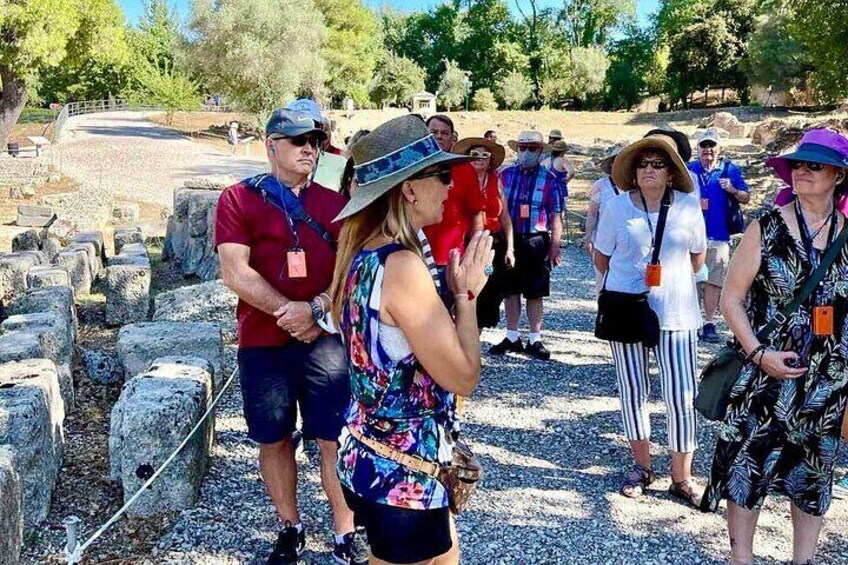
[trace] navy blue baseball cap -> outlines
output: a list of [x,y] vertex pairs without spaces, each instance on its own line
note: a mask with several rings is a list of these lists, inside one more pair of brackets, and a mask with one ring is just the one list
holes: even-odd
[[273,112],[266,126],[265,132],[267,136],[276,135],[286,137],[293,137],[309,133],[315,134],[318,138],[322,140],[326,138],[326,134],[323,130],[316,126],[312,118],[309,114],[286,109],[276,109]]

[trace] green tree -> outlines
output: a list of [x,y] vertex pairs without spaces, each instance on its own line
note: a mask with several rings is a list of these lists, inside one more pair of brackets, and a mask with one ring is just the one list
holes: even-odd
[[810,80],[815,92],[822,101],[838,101],[844,99],[848,93],[848,74],[845,63],[848,58],[848,4],[844,2],[828,2],[805,0],[797,0],[791,3],[794,13],[790,28],[793,34],[803,46],[809,56],[814,69],[810,76]]
[[766,86],[772,85],[784,90],[803,85],[813,69],[808,53],[802,44],[794,37],[791,14],[781,10],[771,12],[758,17],[755,31],[749,41],[748,56],[745,67],[751,83]]
[[521,107],[532,95],[533,91],[533,87],[529,79],[522,73],[517,71],[513,71],[498,81],[497,88],[498,95],[504,106],[508,109],[516,109]]
[[396,104],[405,105],[409,103],[413,94],[425,90],[425,71],[413,61],[395,54],[389,51],[384,54],[374,78],[371,93],[372,99],[379,105]]
[[105,64],[119,61],[126,56],[123,15],[114,0],[28,0],[24,2],[6,2],[0,5],[0,61],[0,144],[4,145],[31,94],[37,92],[42,74],[45,70],[61,66],[78,67],[91,58]]
[[438,91],[440,101],[449,111],[456,106],[461,106],[467,94],[470,94],[465,83],[469,80],[468,74],[459,67],[457,63],[449,60],[445,62],[445,71],[439,83]]
[[630,25],[625,28],[623,36],[611,44],[609,54],[610,64],[606,76],[607,89],[604,100],[604,105],[609,109],[621,108],[630,109],[641,100],[643,95],[649,90],[648,82],[656,48],[656,43],[652,33],[635,25]]
[[337,103],[349,95],[360,107],[369,103],[368,88],[383,49],[380,22],[373,11],[364,6],[360,0],[316,0],[316,5],[324,15],[327,27],[327,37],[323,50],[323,55],[328,71],[326,84],[333,101]]
[[549,78],[551,74],[549,69],[558,65],[560,50],[564,48],[566,44],[565,39],[555,31],[554,12],[551,8],[544,8],[540,7],[537,0],[527,0],[527,5],[523,9],[520,2],[515,3],[521,17],[516,33],[520,39],[522,49],[527,57],[527,64],[526,73],[532,85],[532,92],[536,106],[540,105],[544,97],[542,90],[542,85],[546,77],[546,69]]
[[611,32],[627,21],[635,19],[636,11],[635,0],[562,0],[562,7],[557,14],[557,24],[562,27],[564,34],[571,46],[588,47],[606,44],[610,36]]
[[165,109],[167,123],[171,125],[175,111],[185,110],[187,111],[199,109],[202,102],[197,85],[189,78],[185,72],[175,69],[173,65],[162,68],[149,62],[143,61],[135,70],[136,87],[130,97],[131,100]]
[[327,36],[323,16],[311,0],[201,0],[195,0],[190,23],[191,39],[187,46],[189,66],[211,91],[221,94],[244,109],[263,117],[274,108],[299,95],[308,95],[318,98],[323,97],[327,71],[319,47]]
[[475,91],[472,101],[472,106],[474,110],[481,111],[486,111],[486,112],[498,110],[498,104],[492,91],[488,88],[482,88]]

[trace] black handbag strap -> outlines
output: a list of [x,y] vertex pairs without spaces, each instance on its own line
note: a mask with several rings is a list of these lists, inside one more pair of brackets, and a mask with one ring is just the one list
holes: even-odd
[[757,334],[758,340],[763,341],[768,340],[776,330],[783,326],[791,315],[795,313],[805,300],[812,294],[842,250],[848,238],[848,221],[846,221],[838,236],[827,249],[819,265],[814,271],[800,293],[787,305],[778,312]]
[[[668,215],[671,203],[671,190],[667,189],[662,199],[659,214],[654,241],[654,246],[651,259],[651,265],[658,265],[661,248]],[[648,212],[646,209],[646,215]]]

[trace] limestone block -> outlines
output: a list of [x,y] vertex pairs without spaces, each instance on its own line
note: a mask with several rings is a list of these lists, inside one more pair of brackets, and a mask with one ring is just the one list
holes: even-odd
[[[66,414],[74,409],[74,393],[71,366],[74,347],[73,327],[66,323],[62,316],[55,312],[40,312],[35,313],[12,315],[0,324],[0,347],[6,354],[0,354],[0,362],[19,360],[30,358],[47,358],[54,362],[57,368]],[[29,339],[22,334],[30,334],[36,336],[41,350],[34,352]]]
[[128,244],[143,244],[144,242],[143,234],[140,227],[133,227],[131,228],[124,228],[116,229],[114,233],[114,237],[115,255],[120,254],[123,247]]
[[206,322],[212,322],[220,325],[225,340],[229,342],[235,341],[237,337],[236,312],[238,297],[219,280],[183,287],[170,291],[159,293],[155,299],[154,321],[159,320]]
[[85,232],[79,232],[72,237],[72,243],[94,243],[100,265],[104,265],[106,261],[106,254],[103,231],[87,231]]
[[47,264],[52,264],[62,248],[61,242],[55,238],[48,237],[40,240],[40,249],[44,256],[45,262]]
[[150,268],[150,263],[149,258],[145,255],[135,255],[122,253],[122,254],[113,256],[108,259],[108,267],[118,266],[122,265],[143,266]]
[[707,127],[725,130],[730,138],[744,138],[746,135],[746,126],[735,116],[728,112],[717,112],[710,117],[707,122]]
[[113,351],[87,350],[83,350],[80,355],[82,364],[88,377],[92,382],[109,385],[110,384],[123,383],[123,369],[117,356]]
[[121,254],[125,255],[142,256],[147,257],[148,253],[146,248],[143,243],[128,243],[121,247]]
[[0,255],[0,300],[7,300],[24,292],[27,288],[27,274],[31,267],[40,264],[40,253],[31,251],[27,251],[8,254]]
[[112,208],[112,220],[114,224],[123,225],[132,224],[139,221],[140,209],[138,204],[134,203],[123,203],[121,204],[114,204]]
[[167,260],[179,260],[181,269],[185,275],[194,274],[205,280],[211,280],[219,277],[220,269],[217,255],[214,249],[214,218],[218,200],[221,192],[217,190],[202,190],[182,189],[174,192],[174,212],[169,220],[166,241],[162,256]]
[[223,345],[220,328],[217,324],[192,322],[157,321],[131,324],[120,329],[118,336],[117,351],[127,379],[145,371],[156,358],[170,355],[199,357],[211,363],[215,374],[220,374],[223,351]]
[[42,237],[49,238],[54,238],[59,240],[64,244],[70,243],[70,238],[77,228],[75,224],[69,220],[62,218],[57,218],[46,226],[44,230],[42,230]]
[[56,263],[68,271],[73,289],[76,296],[85,296],[90,294],[92,282],[92,275],[90,261],[90,253],[84,249],[70,249],[68,248],[59,253],[56,259]]
[[[185,364],[163,363],[154,365],[149,372],[139,374],[127,382],[112,412],[109,442],[111,477],[122,485],[125,501],[133,495],[183,440],[200,419],[209,405],[211,394],[211,377],[205,369]],[[146,491],[128,511],[132,516],[147,517],[166,512],[185,510],[196,503],[202,479],[207,467],[211,444],[210,419],[202,426],[159,479]]]
[[18,565],[23,541],[22,485],[20,476],[15,467],[14,452],[9,445],[0,445],[0,563],[8,565]]
[[52,286],[70,286],[70,279],[67,270],[61,267],[53,266],[35,266],[30,269],[27,275],[27,287],[30,289],[35,289]]
[[148,316],[150,307],[150,295],[151,273],[149,266],[115,265],[107,268],[106,283],[106,324],[112,326],[116,326],[146,320]]
[[65,326],[71,328],[74,341],[76,340],[77,329],[78,325],[74,300],[73,289],[69,286],[56,286],[30,290],[8,303],[7,310],[7,315],[26,314],[41,312],[56,312],[61,318]]
[[23,514],[25,527],[29,529],[41,523],[48,514],[51,497],[62,461],[64,438],[63,426],[65,415],[60,393],[57,372],[53,363],[45,359],[30,359],[25,361],[0,364],[0,444],[9,444],[15,452],[15,467],[22,481],[23,489]]
[[102,266],[101,260],[97,250],[97,246],[92,242],[73,242],[67,246],[66,250],[72,251],[79,250],[83,250],[86,252],[88,260],[88,268],[89,268],[92,281],[96,280],[99,276]]
[[40,248],[40,238],[38,234],[35,230],[28,230],[18,234],[12,239],[12,252],[25,251],[38,251]]
[[53,207],[34,205],[22,204],[18,206],[18,213],[16,223],[18,226],[37,227],[44,227],[49,226],[54,217]]

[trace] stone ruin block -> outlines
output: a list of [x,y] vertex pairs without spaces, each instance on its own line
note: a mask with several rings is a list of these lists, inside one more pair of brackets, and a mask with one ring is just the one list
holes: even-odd
[[129,323],[142,321],[148,318],[150,307],[151,270],[149,266],[115,265],[107,267],[106,284],[106,324],[112,326],[117,326]]
[[66,249],[59,253],[56,259],[56,263],[67,270],[71,281],[71,285],[77,297],[84,296],[90,294],[93,281],[90,262],[90,253],[84,249]]
[[57,218],[42,230],[42,238],[54,238],[60,241],[63,245],[70,243],[70,239],[76,230],[77,228],[75,223],[63,218]]
[[132,224],[138,222],[140,215],[140,208],[138,204],[134,203],[122,203],[112,205],[112,222],[119,225],[123,225]]
[[54,286],[70,286],[70,278],[68,272],[64,268],[56,266],[35,266],[30,269],[27,275],[27,287],[30,289],[35,289]]
[[64,423],[65,413],[59,389],[58,377],[54,363],[45,359],[30,359],[25,361],[0,364],[0,444],[9,444],[15,452],[15,469],[21,478],[23,486],[23,513],[25,528],[30,529],[40,524],[48,515],[51,497],[62,462],[64,442]]
[[137,227],[133,227],[131,228],[120,228],[115,230],[114,235],[115,256],[121,253],[123,247],[128,244],[144,244],[144,238],[141,228]]
[[52,207],[48,206],[22,204],[18,206],[18,212],[16,221],[16,225],[28,227],[38,227],[40,228],[49,226],[55,217],[55,215]]
[[12,240],[12,252],[27,251],[40,251],[40,238],[38,234],[35,230],[28,230],[14,236]]
[[162,357],[176,355],[202,358],[211,363],[214,374],[220,375],[223,351],[223,344],[220,327],[216,324],[209,323],[159,321],[130,324],[120,329],[118,336],[117,351],[127,379],[144,372],[154,360]]
[[97,384],[108,385],[124,382],[123,369],[117,356],[114,351],[92,350],[82,350],[80,357],[81,362],[89,379]]
[[71,251],[83,250],[87,255],[87,264],[89,269],[92,282],[98,278],[103,265],[101,262],[100,257],[97,251],[97,246],[92,242],[73,242],[66,247],[66,250]]
[[22,252],[0,255],[0,300],[7,300],[26,291],[27,287],[27,274],[32,267],[41,264],[43,257],[40,252],[34,251],[22,251]]
[[[212,386],[210,374],[202,368],[185,364],[154,362],[150,370],[134,377],[127,382],[112,412],[109,445],[111,478],[122,485],[125,502],[135,493],[184,439],[204,414],[210,403]],[[211,448],[211,419],[207,419],[204,424],[156,482],[152,484],[129,510],[130,514],[137,517],[148,517],[163,513],[189,509],[196,503]]]
[[222,330],[225,341],[232,342],[237,339],[236,310],[238,297],[219,280],[187,286],[170,291],[159,293],[155,298],[155,308],[153,316],[153,321],[162,320],[204,322],[210,322],[219,324]]
[[55,261],[56,257],[62,248],[62,244],[58,239],[50,237],[46,237],[40,240],[40,248],[44,256],[46,263],[51,264]]
[[56,286],[30,290],[11,301],[6,308],[8,315],[29,314],[40,312],[54,312],[59,315],[64,325],[71,329],[74,342],[76,339],[78,324],[74,300],[73,289],[69,286]]
[[15,468],[14,452],[9,445],[0,445],[0,563],[7,565],[19,565],[23,539],[22,485],[20,476]]
[[214,247],[214,238],[215,212],[221,192],[217,190],[203,190],[181,189],[174,192],[174,212],[168,222],[167,233],[163,256],[167,260],[176,260],[180,262],[181,269],[185,275],[196,275],[204,280],[212,280],[219,277],[220,267],[217,254]]
[[72,243],[90,243],[94,244],[98,259],[99,265],[105,265],[106,261],[106,252],[103,232],[99,231],[89,231],[85,232],[80,232],[74,235],[71,240]]
[[121,248],[121,254],[126,255],[137,256],[141,256],[148,257],[148,253],[146,248],[143,243],[128,243]]
[[[53,361],[57,369],[59,382],[66,413],[72,411],[74,406],[74,393],[71,367],[74,344],[73,328],[57,312],[40,312],[36,313],[12,315],[0,324],[0,362],[15,361],[33,358],[45,358]],[[32,337],[37,340],[38,348],[34,347]]]
[[127,265],[150,268],[150,263],[149,258],[145,255],[139,255],[123,254],[123,253],[109,258],[108,263],[108,267]]

